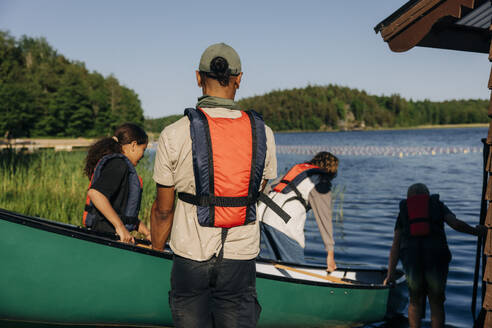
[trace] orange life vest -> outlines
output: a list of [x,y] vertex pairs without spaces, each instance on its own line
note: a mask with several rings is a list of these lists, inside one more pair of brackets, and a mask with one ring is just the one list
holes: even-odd
[[212,118],[199,108],[189,108],[184,111],[190,121],[190,131],[192,142],[193,165],[195,182],[195,195],[179,192],[178,197],[183,201],[196,205],[198,221],[203,226],[228,228],[247,224],[256,220],[256,202],[258,198],[263,174],[266,154],[266,139],[264,123],[261,115],[253,111],[241,111],[241,117],[235,119],[227,118]]
[[318,166],[307,163],[302,163],[293,166],[284,176],[281,180],[273,189],[278,192],[285,192],[285,188],[289,186],[296,186],[303,180],[311,174],[323,174],[327,173]]

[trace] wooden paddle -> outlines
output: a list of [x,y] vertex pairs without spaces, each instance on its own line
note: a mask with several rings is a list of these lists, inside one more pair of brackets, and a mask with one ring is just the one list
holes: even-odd
[[339,278],[330,276],[328,275],[326,276],[314,273],[299,269],[287,266],[280,264],[274,264],[275,268],[282,269],[292,271],[303,274],[318,278],[332,282],[338,283],[341,284],[353,284],[353,283],[343,280]]
[[143,244],[136,242],[135,241],[135,246],[141,247],[143,248],[152,249],[152,245]]

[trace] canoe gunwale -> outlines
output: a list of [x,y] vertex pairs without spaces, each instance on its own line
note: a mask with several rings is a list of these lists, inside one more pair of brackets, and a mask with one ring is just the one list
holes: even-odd
[[[125,328],[173,328],[167,325],[149,325],[141,324],[115,323],[84,323],[66,322],[35,320],[29,320],[13,318],[0,318],[0,327],[8,327],[13,324],[17,324],[23,327],[27,325],[34,328],[38,327],[39,325],[48,326],[54,326],[64,328],[66,327],[99,328],[120,327]],[[5,326],[2,324],[9,324],[9,326]]]
[[97,243],[113,247],[127,250],[167,259],[172,259],[173,254],[166,252],[162,252],[147,248],[140,247],[135,245],[125,243],[106,237],[97,235],[89,230],[77,226],[46,220],[41,218],[31,217],[27,216],[0,208],[0,219],[14,223],[20,224],[34,228],[74,238]]
[[[262,278],[293,283],[323,287],[331,288],[354,289],[390,289],[395,287],[405,281],[404,275],[401,270],[396,270],[396,273],[402,276],[396,281],[395,286],[389,285],[364,283],[352,284],[342,284],[328,281],[324,282],[308,280],[298,279],[298,278],[275,275],[259,272],[256,273],[257,278]],[[260,258],[257,258],[255,262],[267,264],[281,264],[291,266],[298,268],[315,269],[325,269],[325,267],[317,265],[305,264],[300,265],[295,263],[273,261]],[[355,269],[351,268],[338,268],[339,271],[373,272],[385,273],[387,269],[381,269],[359,268]]]
[[[77,226],[24,215],[6,210],[0,208],[0,219],[14,223],[23,225],[57,234],[100,244],[116,248],[123,249],[156,257],[172,260],[173,256],[171,252],[163,252],[130,244],[125,243],[103,236],[98,235],[94,232]],[[260,278],[299,284],[308,285],[331,288],[354,289],[390,289],[394,287],[390,285],[374,284],[363,283],[357,284],[342,284],[328,281],[324,282],[308,280],[265,273],[257,271],[256,276]],[[277,263],[293,266],[298,268],[313,269],[324,269],[324,267],[319,265],[304,264],[300,265],[295,263],[283,262],[277,262],[261,258],[257,258],[255,262],[270,265]],[[340,268],[339,271],[378,272],[383,273],[387,271],[385,268],[381,269],[361,268]],[[397,269],[397,274],[402,275],[404,280],[403,272]]]

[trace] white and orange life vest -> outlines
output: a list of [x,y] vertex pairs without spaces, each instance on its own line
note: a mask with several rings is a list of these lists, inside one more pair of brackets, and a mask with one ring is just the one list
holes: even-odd
[[290,215],[291,219],[287,220],[283,219],[278,213],[264,203],[260,203],[258,207],[258,216],[260,221],[273,227],[277,230],[282,232],[297,242],[301,247],[305,247],[304,227],[306,219],[306,214],[310,207],[308,202],[309,194],[316,185],[310,177],[317,175],[321,176],[326,174],[327,172],[319,167],[308,163],[302,163],[294,166],[285,174],[278,184],[274,186],[267,196],[284,211]]

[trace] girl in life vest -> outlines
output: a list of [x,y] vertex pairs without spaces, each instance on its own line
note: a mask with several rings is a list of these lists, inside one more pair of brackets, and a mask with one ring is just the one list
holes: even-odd
[[136,172],[135,167],[143,156],[148,143],[148,137],[143,129],[133,123],[125,123],[117,128],[113,136],[99,140],[91,146],[86,157],[85,174],[89,177],[90,181],[83,218],[83,224],[90,229],[101,232],[117,234],[122,242],[133,243],[134,239],[129,232],[135,230],[145,235],[150,240],[150,232],[146,225],[138,219],[142,192],[142,181]]
[[284,216],[267,203],[259,203],[258,210],[258,217],[260,221],[261,237],[261,250],[260,257],[284,262],[297,263],[305,263],[304,254],[305,241],[304,228],[307,212],[312,208],[327,252],[327,271],[331,272],[337,268],[334,258],[334,243],[333,239],[331,197],[331,180],[336,177],[338,168],[338,158],[328,152],[320,152],[309,162],[294,165],[280,180],[275,181],[271,186],[271,191],[266,191],[269,198],[288,215]]

